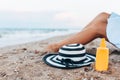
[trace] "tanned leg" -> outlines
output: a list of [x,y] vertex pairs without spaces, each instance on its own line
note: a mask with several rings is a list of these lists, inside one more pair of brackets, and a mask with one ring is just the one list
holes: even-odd
[[106,30],[107,20],[109,16],[109,14],[107,13],[101,13],[93,19],[83,30],[79,32],[74,35],[67,38],[57,43],[54,43],[47,46],[47,51],[50,52],[48,51],[53,52],[57,52],[60,47],[67,44],[77,43],[86,44],[95,39],[95,38],[99,38],[97,37],[101,38],[104,37],[107,41]]

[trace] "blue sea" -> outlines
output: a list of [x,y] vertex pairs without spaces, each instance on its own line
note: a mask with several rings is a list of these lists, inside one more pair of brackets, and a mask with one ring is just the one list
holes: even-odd
[[14,45],[26,43],[31,42],[43,40],[48,38],[56,36],[65,35],[76,32],[80,31],[80,29],[66,28],[67,29],[59,28],[60,29],[52,28],[0,28],[0,47],[4,47]]

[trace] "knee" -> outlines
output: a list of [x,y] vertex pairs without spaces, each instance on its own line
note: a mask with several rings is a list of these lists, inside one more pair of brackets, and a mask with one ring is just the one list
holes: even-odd
[[103,16],[105,16],[109,14],[110,13],[102,12],[98,15],[102,17]]
[[98,14],[97,19],[98,22],[106,22],[107,24],[107,20],[110,14],[105,12],[100,12],[102,13]]

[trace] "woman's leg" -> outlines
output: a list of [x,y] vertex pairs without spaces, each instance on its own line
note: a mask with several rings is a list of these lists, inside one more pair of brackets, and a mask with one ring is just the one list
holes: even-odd
[[55,43],[48,45],[47,50],[48,51],[57,52],[60,47],[67,44],[77,43],[86,44],[95,39],[96,38],[100,37],[100,38],[104,37],[107,41],[106,30],[107,20],[109,16],[109,14],[107,13],[101,13],[93,19],[84,29],[76,34],[61,41],[57,43]]

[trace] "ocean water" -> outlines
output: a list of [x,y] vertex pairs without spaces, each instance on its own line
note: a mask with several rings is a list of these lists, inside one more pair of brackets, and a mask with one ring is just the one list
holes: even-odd
[[48,38],[56,36],[65,35],[76,32],[80,31],[80,29],[73,29],[71,28],[67,29],[69,28],[63,29],[64,28],[59,29],[53,28],[0,28],[0,47],[4,47],[14,45],[26,43],[30,42],[43,40]]

